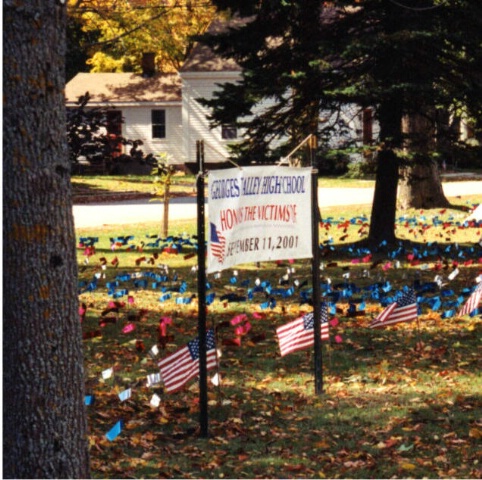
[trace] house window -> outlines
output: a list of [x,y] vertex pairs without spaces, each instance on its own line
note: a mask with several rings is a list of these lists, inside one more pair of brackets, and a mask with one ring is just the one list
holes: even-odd
[[232,125],[222,125],[222,129],[221,133],[222,139],[230,140],[231,139],[236,139],[237,137],[237,130],[236,126]]
[[166,119],[165,110],[152,110],[151,113],[152,135],[152,138],[156,138],[161,139],[166,137]]

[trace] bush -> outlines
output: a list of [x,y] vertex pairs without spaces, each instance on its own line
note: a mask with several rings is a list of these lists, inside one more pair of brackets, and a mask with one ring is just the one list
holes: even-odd
[[318,153],[316,157],[316,166],[318,170],[318,174],[321,176],[330,176],[328,175],[340,176],[346,174],[348,171],[348,166],[350,162],[350,156],[344,152],[336,151],[329,151],[327,152]]
[[444,161],[447,169],[480,169],[482,164],[482,146],[477,145],[460,144],[462,145],[455,146],[440,153],[439,157],[441,166]]
[[[141,140],[129,140],[118,134],[109,133],[109,113],[115,110],[109,107],[87,107],[91,96],[87,93],[79,97],[76,107],[67,108],[67,138],[70,158],[73,174],[125,174],[129,173],[146,174],[150,172],[150,163],[152,155],[145,155],[141,147],[143,143]],[[125,154],[121,151],[125,149]]]
[[344,177],[349,178],[362,179],[373,178],[376,172],[376,156],[372,154],[366,155],[352,162],[348,166],[348,170]]

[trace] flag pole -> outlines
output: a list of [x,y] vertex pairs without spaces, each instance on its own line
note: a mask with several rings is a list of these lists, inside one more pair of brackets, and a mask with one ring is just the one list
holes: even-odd
[[206,257],[205,234],[205,212],[204,189],[204,174],[203,170],[204,156],[204,141],[196,141],[196,158],[198,166],[197,185],[197,223],[198,245],[198,325],[199,351],[199,395],[200,417],[200,436],[204,438],[208,438],[208,410],[207,387],[207,358],[206,323],[206,269],[205,265]]
[[319,222],[320,218],[318,206],[318,169],[314,167],[314,159],[317,143],[317,139],[315,135],[311,135],[309,142],[310,159],[312,170],[312,246],[313,253],[312,260],[313,311],[314,325],[314,372],[315,394],[319,395],[323,393],[323,366],[321,336],[321,295],[319,275],[320,265],[319,232]]

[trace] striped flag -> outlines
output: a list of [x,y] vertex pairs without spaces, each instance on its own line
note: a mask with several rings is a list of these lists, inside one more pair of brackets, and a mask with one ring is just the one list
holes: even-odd
[[224,258],[225,246],[226,242],[225,238],[212,222],[210,222],[210,247],[212,255],[213,256],[218,259],[219,263],[224,263]]
[[[162,360],[158,364],[167,393],[172,393],[180,389],[191,379],[195,377],[199,374],[199,337],[187,343],[187,345]],[[209,330],[206,337],[207,351],[207,370],[211,369],[216,366],[217,360],[213,330]]]
[[391,304],[384,310],[370,323],[369,328],[380,328],[402,322],[409,322],[417,319],[418,315],[417,301],[414,290],[412,289],[402,295],[399,300]]
[[[314,344],[314,317],[313,313],[309,313],[301,317],[276,329],[281,355],[283,356],[296,351],[301,350]],[[321,340],[329,340],[329,327],[326,303],[321,304]]]
[[476,287],[475,289],[466,301],[459,312],[458,311],[458,316],[470,315],[478,306],[482,298],[482,280]]

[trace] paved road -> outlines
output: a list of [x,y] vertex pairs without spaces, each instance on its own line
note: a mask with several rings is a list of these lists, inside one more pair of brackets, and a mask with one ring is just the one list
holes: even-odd
[[[162,220],[163,207],[160,201],[151,202],[147,200],[134,200],[116,203],[106,203],[91,205],[74,205],[73,210],[76,228],[96,227],[104,225],[128,224]],[[373,188],[320,188],[318,193],[320,207],[325,207],[342,205],[371,204],[373,199]],[[197,217],[196,197],[184,197],[171,200],[169,210],[169,219],[193,219]],[[462,182],[448,182],[443,184],[444,192],[447,197],[452,197],[460,195],[469,195],[480,194],[482,203],[482,181],[464,181]]]

